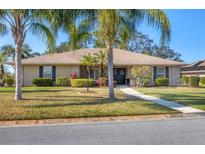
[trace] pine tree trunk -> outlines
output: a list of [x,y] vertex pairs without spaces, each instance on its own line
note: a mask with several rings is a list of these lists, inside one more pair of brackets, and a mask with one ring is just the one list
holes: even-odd
[[110,99],[114,99],[115,97],[114,93],[114,89],[113,74],[113,49],[112,45],[109,45],[109,47],[108,51],[109,49],[108,54],[108,79],[109,93],[109,97]]
[[21,53],[22,45],[21,43],[17,43],[15,47],[15,69],[16,67],[15,72],[15,100],[20,100],[22,99],[21,90],[21,82],[22,84],[21,79],[21,68],[22,70],[21,65],[21,55],[22,55]]

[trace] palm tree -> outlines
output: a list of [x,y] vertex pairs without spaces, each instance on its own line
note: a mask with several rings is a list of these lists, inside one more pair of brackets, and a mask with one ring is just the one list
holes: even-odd
[[48,26],[48,22],[47,20],[49,16],[48,12],[50,11],[46,10],[0,10],[0,33],[3,35],[10,30],[15,44],[15,87],[16,85],[15,92],[15,100],[19,100],[22,99],[21,90],[22,81],[21,80],[21,74],[22,68],[21,63],[22,49],[26,35],[29,32],[39,37],[44,37],[48,46],[49,50],[53,50],[54,48],[55,42],[55,38]]
[[100,68],[100,76],[103,77],[105,76],[105,74],[104,70],[107,65],[107,52],[105,51],[100,50],[100,52],[94,54],[96,58],[96,62],[98,66],[99,64]]
[[101,38],[100,33],[97,29],[96,31],[92,32],[93,42],[93,47],[96,48],[106,48],[106,46],[104,40]]
[[129,50],[129,44],[131,40],[133,34],[130,30],[129,32],[129,29],[124,29],[120,31],[116,41],[116,44],[117,48],[128,50]]
[[[0,48],[0,52],[1,51],[3,55],[5,55],[13,61],[15,60],[15,47],[9,44],[7,45],[5,45]],[[22,59],[23,59],[31,57],[40,56],[40,53],[36,52],[32,52],[32,50],[29,45],[25,44],[22,46],[22,57],[21,55]]]
[[113,99],[114,98],[115,98],[114,92],[113,75],[113,48],[116,44],[117,37],[119,33],[119,31],[123,29],[127,29],[130,31],[134,31],[136,28],[137,24],[141,23],[141,22],[145,21],[151,26],[157,28],[157,30],[160,30],[161,34],[161,43],[168,42],[170,38],[170,24],[168,18],[163,10],[154,10],[150,9],[148,10],[92,10],[91,12],[92,16],[96,18],[97,26],[99,30],[100,37],[104,40],[108,54],[108,74],[109,94],[109,98]]
[[87,47],[88,40],[91,36],[91,34],[89,33],[91,26],[88,20],[84,20],[82,21],[77,25],[76,21],[74,20],[70,26],[69,33],[69,37],[68,46],[69,50],[73,50],[81,48],[83,48]]
[[4,64],[7,60],[7,57],[1,53],[0,54],[0,86],[4,86],[5,80],[5,75]]
[[58,30],[60,29],[65,32],[68,36],[68,42],[61,44],[63,45],[63,48],[67,48],[69,50],[74,50],[76,49],[88,47],[89,42],[88,42],[91,37],[91,33],[90,32],[92,29],[93,28],[91,24],[90,25],[90,20],[87,18],[86,17],[85,13],[89,11],[85,10],[74,10],[71,9],[67,10],[54,10],[50,11],[50,22],[51,20],[53,30],[57,33]]
[[83,59],[81,59],[81,65],[86,66],[87,76],[87,80],[88,78],[87,83],[87,91],[89,91],[89,85],[90,73],[90,69],[94,67],[96,63],[96,58],[89,53],[89,54],[83,56]]

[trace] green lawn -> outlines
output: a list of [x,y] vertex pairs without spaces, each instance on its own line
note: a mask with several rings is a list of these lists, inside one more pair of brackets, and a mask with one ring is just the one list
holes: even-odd
[[194,107],[200,109],[205,110],[205,87],[198,88],[184,87],[152,87],[148,88],[134,88],[140,92],[150,95],[169,100],[173,101],[186,105]]
[[13,100],[14,96],[14,88],[6,88],[0,88],[0,120],[6,120],[29,119],[63,118],[76,117],[86,117],[109,116],[137,115],[159,114],[172,113],[176,113],[176,111],[171,110],[167,108],[154,104],[150,102],[141,100],[131,97],[126,96],[121,92],[116,88],[116,93],[117,99],[113,101],[107,99],[107,89],[92,88],[88,94],[85,89],[80,88],[54,87],[27,87],[23,88],[23,94],[24,100],[18,102]]

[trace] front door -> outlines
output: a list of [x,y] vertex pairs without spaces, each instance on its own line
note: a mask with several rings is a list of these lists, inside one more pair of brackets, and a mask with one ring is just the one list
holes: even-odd
[[125,84],[125,68],[114,68],[113,71],[114,80],[118,82],[117,83],[118,85]]

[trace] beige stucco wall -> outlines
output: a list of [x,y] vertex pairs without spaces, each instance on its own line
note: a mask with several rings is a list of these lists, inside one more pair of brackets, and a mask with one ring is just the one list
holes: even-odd
[[34,85],[32,83],[33,79],[39,77],[39,66],[23,66],[23,86],[30,86]]
[[[33,85],[32,82],[34,78],[38,78],[39,76],[39,66],[36,66],[32,65],[30,66],[23,66],[23,86],[31,86]],[[79,77],[79,66],[56,66],[56,78],[61,77],[69,77],[71,72],[76,72],[78,75]]]
[[79,77],[79,66],[56,66],[56,78],[59,77],[70,77],[70,75],[72,72],[76,72]]
[[[32,86],[32,80],[39,77],[39,66],[23,66],[23,86]],[[58,65],[60,66],[56,66],[56,78],[59,77],[69,77],[71,72],[76,72],[78,75],[79,77],[80,73],[80,67],[76,65],[77,66],[72,66]],[[180,84],[180,71],[179,67],[169,67],[169,85],[172,86],[179,86]],[[126,68],[126,79],[128,79],[132,78],[131,73],[131,66],[127,67],[123,67]],[[153,70],[152,71],[153,73]]]
[[180,86],[180,68],[178,67],[169,67],[169,85],[172,86]]

